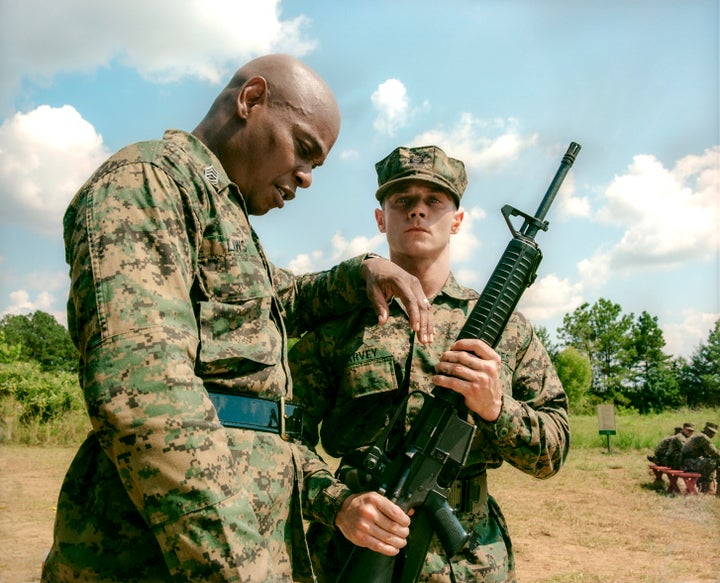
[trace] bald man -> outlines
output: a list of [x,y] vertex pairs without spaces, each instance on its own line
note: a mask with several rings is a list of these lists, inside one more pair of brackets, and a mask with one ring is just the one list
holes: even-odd
[[[64,234],[71,281],[68,309],[69,331],[80,353],[80,379],[93,429],[69,468],[59,497],[53,544],[43,568],[42,581],[223,581],[266,582],[291,580],[292,569],[307,568],[307,553],[289,552],[303,535],[299,499],[304,475],[324,463],[297,441],[303,413],[293,404],[286,339],[329,317],[372,303],[381,325],[387,320],[389,297],[399,297],[408,308],[416,331],[426,341],[432,341],[432,320],[420,282],[385,259],[361,255],[326,272],[297,277],[270,264],[249,222],[249,215],[261,215],[294,199],[297,189],[311,186],[313,169],[323,164],[341,128],[339,109],[330,89],[314,71],[290,56],[272,55],[250,61],[237,72],[192,133],[169,129],[161,139],[129,145],[108,159],[77,193],[64,216]],[[400,512],[379,494],[369,504],[382,513]],[[400,514],[397,535],[407,534]],[[330,488],[341,500],[342,484]]]

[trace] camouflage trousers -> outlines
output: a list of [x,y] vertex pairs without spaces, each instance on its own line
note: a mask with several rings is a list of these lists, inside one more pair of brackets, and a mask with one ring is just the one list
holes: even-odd
[[709,486],[714,481],[716,471],[718,467],[718,461],[712,458],[704,457],[697,458],[684,459],[684,467],[686,471],[702,474],[698,481],[698,486]]
[[[456,514],[470,536],[470,540],[463,551],[455,557],[449,563],[437,537],[433,537],[419,581],[438,583],[512,583],[516,581],[514,556],[505,520],[497,503],[491,496],[480,504],[474,505],[470,512]],[[319,523],[312,523],[308,532],[308,542],[310,546],[314,569],[319,583],[335,583],[352,548],[351,544],[338,532]],[[454,580],[450,574],[450,564],[454,575]],[[305,582],[310,580],[300,579]]]
[[[229,430],[238,468],[247,478],[248,490],[231,496],[215,506],[195,512],[169,524],[149,526],[131,501],[118,476],[116,468],[92,436],[82,445],[69,470],[59,498],[53,545],[43,567],[42,582],[104,582],[125,583],[237,581],[247,583],[285,583],[292,580],[292,547],[302,550],[305,546],[292,539],[303,532],[292,446],[276,435],[242,430]],[[309,559],[301,554],[295,559]]]

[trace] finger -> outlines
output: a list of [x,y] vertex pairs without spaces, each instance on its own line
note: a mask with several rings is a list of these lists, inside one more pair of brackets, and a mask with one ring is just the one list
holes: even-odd
[[399,506],[383,496],[374,492],[373,502],[380,513],[377,522],[381,527],[387,530],[393,530],[394,525],[397,525],[400,530],[409,528],[410,522],[410,518]]
[[366,546],[373,551],[381,554],[387,556],[396,556],[405,545],[407,541],[403,540],[401,544],[397,546],[391,545],[378,540],[374,540]]
[[461,339],[456,341],[451,345],[450,350],[455,351],[463,351],[473,353],[481,357],[481,358],[492,359],[499,357],[493,348],[483,340],[476,338],[467,338],[465,339]]
[[368,284],[367,291],[375,312],[378,317],[378,324],[383,325],[388,321],[389,308],[385,296],[379,287]]
[[423,344],[431,344],[434,340],[434,320],[432,308],[430,300],[427,298],[423,297],[421,304],[425,311],[421,310],[420,315],[420,342]]
[[455,391],[465,396],[470,388],[471,379],[463,378],[455,374],[451,375],[447,374],[437,374],[432,376],[432,382],[437,386]]
[[420,295],[415,296],[412,306],[408,311],[412,327],[415,331],[420,342],[426,345],[431,344],[434,340],[435,327],[434,326],[434,318],[431,303],[429,299],[425,297],[424,292],[420,291]]

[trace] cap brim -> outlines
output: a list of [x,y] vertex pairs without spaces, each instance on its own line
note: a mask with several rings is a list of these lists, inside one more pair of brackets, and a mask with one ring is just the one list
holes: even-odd
[[460,207],[460,196],[448,182],[434,175],[430,174],[417,173],[415,174],[396,178],[385,183],[376,190],[376,199],[381,203],[389,189],[395,185],[405,182],[412,181],[418,181],[430,183],[440,187],[450,195],[452,196],[457,206]]

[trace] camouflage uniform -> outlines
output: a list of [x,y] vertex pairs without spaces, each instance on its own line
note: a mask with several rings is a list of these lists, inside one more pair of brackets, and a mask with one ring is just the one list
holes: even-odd
[[667,455],[670,443],[677,433],[673,435],[667,436],[662,439],[655,448],[653,456],[649,456],[648,459],[654,463],[661,466],[667,466],[668,457]]
[[[367,303],[357,257],[330,271],[297,278],[270,265],[249,223],[242,195],[224,172],[218,160],[194,135],[169,130],[161,140],[131,145],[110,158],[78,192],[64,218],[66,254],[72,280],[68,310],[69,330],[81,354],[80,377],[93,429],[69,469],[59,498],[53,545],[43,569],[43,581],[290,581],[291,563],[308,564],[299,505],[303,471],[312,474],[325,465],[304,446],[283,439],[276,433],[224,428],[206,391],[217,390],[269,398],[292,397],[287,358],[287,330],[296,333],[325,315],[339,315],[352,304]],[[328,490],[341,503],[345,487]],[[328,504],[327,512],[334,516],[337,509]]]
[[664,465],[673,469],[683,469],[682,454],[683,447],[688,440],[688,436],[681,432],[673,436],[672,436],[668,444],[665,455],[665,463],[657,462],[660,465]]
[[[433,301],[433,313],[436,327],[435,342],[429,347],[415,341],[405,312],[397,301],[391,301],[389,322],[379,327],[371,310],[359,310],[346,318],[328,323],[306,335],[294,346],[289,355],[296,397],[308,407],[307,412],[314,422],[309,428],[308,440],[313,446],[321,435],[323,447],[330,455],[343,458],[340,468],[358,459],[358,453],[377,439],[409,391],[432,391],[431,375],[440,356],[454,341],[478,297],[478,292],[459,286],[452,275]],[[473,504],[456,514],[472,537],[470,544],[452,562],[457,581],[507,582],[515,580],[514,557],[506,523],[496,501],[486,493],[486,468],[499,466],[504,459],[529,475],[544,478],[554,475],[564,462],[568,450],[570,433],[567,412],[567,397],[543,347],[526,319],[520,313],[514,313],[497,349],[502,359],[502,379],[505,395],[500,416],[494,424],[475,418],[478,429],[467,466],[460,481],[472,494]],[[303,502],[306,515],[312,519],[308,538],[320,581],[333,581],[347,556],[347,541],[331,524],[314,517],[326,499],[311,498],[309,491]],[[428,554],[421,581],[451,581],[448,564],[436,537]],[[421,406],[421,399],[411,398],[406,419],[406,430]],[[317,425],[322,421],[319,437]]]
[[701,473],[701,477],[698,481],[699,490],[706,492],[709,490],[720,461],[720,450],[712,443],[711,439],[716,432],[706,426],[704,430],[694,435],[688,439],[682,450],[682,467],[685,471]]

